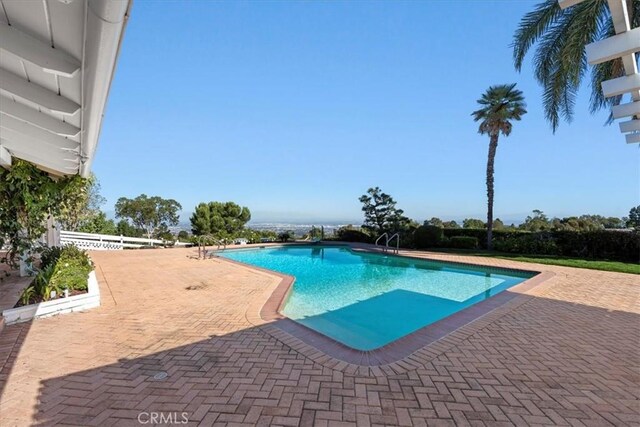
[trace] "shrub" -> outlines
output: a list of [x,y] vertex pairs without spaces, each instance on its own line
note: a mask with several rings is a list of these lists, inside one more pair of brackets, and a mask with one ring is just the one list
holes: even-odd
[[75,290],[82,291],[87,290],[88,282],[88,275],[92,269],[91,263],[85,251],[83,251],[74,246],[70,245],[63,248],[50,281],[50,285],[62,290],[67,288],[71,291]]
[[513,253],[551,255],[557,255],[559,251],[557,244],[550,233],[544,232],[539,233],[535,233],[509,236],[501,239],[497,239],[494,243],[494,249],[498,251]]
[[288,230],[278,234],[278,238],[281,242],[286,243],[286,242],[294,237],[294,232],[289,230]]
[[466,236],[455,236],[448,239],[447,246],[452,248],[467,249],[476,249],[478,246],[478,240],[476,237]]
[[596,231],[579,232],[565,231],[555,231],[553,234],[559,248],[561,255],[568,256],[601,259],[607,259],[628,262],[640,262],[640,233],[636,231],[610,230],[598,230]]
[[443,228],[435,226],[429,225],[423,225],[415,229],[414,234],[414,241],[415,247],[419,249],[426,248],[430,248],[439,246],[443,240],[444,235]]
[[342,241],[349,242],[372,243],[372,238],[367,232],[360,229],[349,227],[342,227],[335,231],[337,240]]
[[50,247],[45,247],[42,251],[40,256],[41,262],[41,268],[44,269],[47,267],[56,263],[60,257],[63,248],[56,246],[52,246]]

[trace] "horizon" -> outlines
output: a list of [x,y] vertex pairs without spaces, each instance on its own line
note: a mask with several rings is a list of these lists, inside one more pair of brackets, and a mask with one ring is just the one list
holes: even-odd
[[[552,218],[590,214],[623,217],[638,203],[640,179],[638,147],[625,144],[616,126],[604,126],[609,112],[588,113],[589,88],[583,87],[576,103],[576,115],[573,123],[562,122],[555,136],[542,114],[541,89],[534,78],[530,57],[520,74],[514,70],[510,42],[520,18],[538,1],[517,2],[431,3],[188,3],[139,2],[135,5],[112,88],[94,168],[110,211],[118,197],[145,194],[177,199],[187,214],[200,202],[229,200],[250,208],[256,221],[352,221],[362,217],[358,197],[376,185],[395,199],[408,217],[421,221],[433,217],[445,219],[486,217],[485,173],[488,138],[479,134],[471,115],[481,94],[492,84],[516,82],[526,97],[528,113],[514,125],[512,136],[500,139],[496,161],[495,217],[507,222],[525,217],[538,208]],[[469,47],[468,34],[451,30],[452,26],[475,28],[477,44]],[[183,31],[165,32],[167,25],[180,25]],[[500,15],[491,14],[499,3]]]

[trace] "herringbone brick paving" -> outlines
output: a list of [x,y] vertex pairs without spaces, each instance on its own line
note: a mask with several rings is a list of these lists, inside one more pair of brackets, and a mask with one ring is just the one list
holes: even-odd
[[[191,251],[174,249],[93,253],[102,294],[102,306],[98,309],[6,327],[0,334],[0,393],[0,425],[140,425],[136,419],[141,412],[187,413],[190,425],[563,425],[637,425],[640,420],[640,285],[638,276],[429,253],[429,257],[526,269],[539,268],[555,272],[556,276],[508,308],[501,309],[429,346],[426,356],[375,369],[312,360],[275,337],[266,326],[256,325],[255,316],[247,310],[260,304],[281,279],[217,259],[200,261],[189,258]],[[153,379],[160,370],[169,374],[165,379]]]

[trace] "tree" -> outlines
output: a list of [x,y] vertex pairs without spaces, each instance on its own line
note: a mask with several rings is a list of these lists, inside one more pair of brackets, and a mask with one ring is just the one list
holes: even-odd
[[241,206],[233,202],[215,202],[200,203],[195,209],[190,219],[192,227],[192,231],[194,235],[213,234],[221,238],[228,238],[232,237],[244,228],[246,224],[251,218],[251,214],[249,208]]
[[295,234],[292,230],[288,230],[286,231],[280,232],[277,237],[281,242],[285,243],[289,240],[293,238],[295,235]]
[[38,249],[37,241],[47,230],[46,222],[50,216],[58,217],[64,207],[74,203],[68,199],[73,195],[69,188],[84,187],[84,179],[77,175],[56,180],[52,179],[49,174],[36,168],[33,164],[16,158],[10,169],[0,168],[0,225],[0,247],[8,247],[7,254],[2,259],[15,268],[18,264],[18,257],[24,254],[30,260],[32,252]]
[[117,218],[122,218],[130,221],[135,227],[143,230],[148,238],[152,238],[159,231],[178,224],[179,218],[178,213],[182,207],[176,200],[170,199],[164,199],[158,196],[149,197],[144,194],[142,194],[134,199],[122,197],[116,202],[115,209]]
[[470,218],[468,218],[463,220],[463,228],[479,229],[483,229],[487,226],[486,225],[482,220],[478,219]]
[[99,211],[90,217],[86,219],[82,222],[78,228],[78,231],[88,233],[92,233],[114,235],[117,233],[116,225],[112,219],[107,219],[106,215],[103,211]]
[[404,216],[404,211],[400,209],[396,208],[396,202],[390,195],[383,193],[379,187],[367,189],[367,194],[361,196],[359,200],[363,205],[362,210],[364,213],[365,219],[363,227],[376,235],[380,235],[386,232],[397,232],[406,228],[410,222],[408,218]]
[[88,178],[82,179],[79,177],[71,179],[62,191],[63,201],[59,208],[59,212],[56,219],[60,224],[63,229],[70,231],[79,231],[85,222],[99,221],[102,219],[93,217],[100,214],[100,207],[105,203],[106,199],[100,195],[100,185],[95,175],[91,174]]
[[505,228],[505,226],[503,222],[498,218],[493,221],[493,229],[496,230],[500,230]]
[[452,220],[451,221],[447,221],[443,222],[443,228],[448,228],[455,229],[460,228],[459,224],[456,221]]
[[311,239],[322,238],[322,229],[313,225],[309,230],[308,232],[304,234],[303,238],[307,238]]
[[[595,0],[585,1],[564,10],[560,8],[557,0],[545,0],[537,5],[534,10],[523,17],[515,34],[513,43],[515,68],[520,71],[527,54],[534,44],[538,44],[533,60],[535,76],[543,88],[543,103],[545,115],[555,133],[561,117],[568,121],[572,119],[576,95],[582,83],[583,76],[587,74],[587,64],[585,50],[587,44],[616,35],[606,0]],[[606,107],[619,104],[622,96],[605,98],[601,89],[601,82],[623,76],[624,70],[621,58],[617,58],[594,66],[591,71],[591,96],[590,109],[592,113]],[[632,29],[640,26],[640,0],[627,1]]]
[[628,219],[626,223],[627,227],[640,228],[640,204],[639,206],[633,207],[630,210]]
[[442,220],[441,219],[436,217],[433,217],[429,220],[424,221],[424,225],[430,225],[439,227],[444,228],[444,224]]
[[515,89],[516,83],[508,85],[498,85],[490,87],[477,102],[481,108],[472,113],[475,122],[480,122],[478,133],[489,135],[490,140],[486,173],[487,196],[488,200],[487,217],[487,249],[492,250],[494,186],[494,165],[499,135],[509,136],[512,129],[512,121],[519,121],[526,112],[526,106],[522,92]]
[[540,210],[533,210],[533,216],[527,216],[525,221],[518,227],[523,230],[535,232],[548,230],[552,229],[552,225],[547,216]]
[[132,225],[127,221],[128,220],[123,219],[116,224],[116,234],[128,237],[142,237],[145,231]]
[[178,234],[177,233],[177,238],[182,241],[186,241],[189,237],[189,233],[185,230],[180,230]]

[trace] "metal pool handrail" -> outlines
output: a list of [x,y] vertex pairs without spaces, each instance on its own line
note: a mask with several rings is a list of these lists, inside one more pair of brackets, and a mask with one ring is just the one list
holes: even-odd
[[213,241],[213,244],[217,246],[216,251],[219,251],[221,246],[223,251],[226,250],[226,244],[223,240],[218,239],[212,235],[204,235],[199,237],[198,242],[198,258],[206,259],[207,255],[206,244],[207,240]]
[[385,243],[383,249],[385,252],[389,250],[389,243],[393,241],[394,237],[396,240],[396,248],[392,248],[395,253],[399,253],[399,240],[400,236],[399,233],[395,233],[390,238],[387,232],[385,232],[376,239],[375,244],[377,246],[382,246],[378,244],[380,243],[379,242],[382,238],[386,238]]
[[388,234],[389,233],[385,232],[376,239],[375,244],[377,246],[379,241],[384,237],[386,237],[385,246],[385,247],[388,246],[388,240],[389,242]]
[[387,249],[389,248],[389,244],[395,237],[396,241],[396,248],[394,249],[395,253],[398,253],[399,251],[399,240],[400,236],[399,233],[396,233],[391,236],[391,237],[387,239]]

